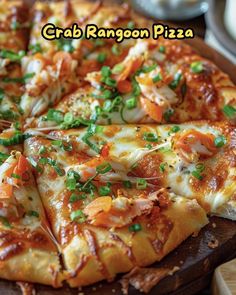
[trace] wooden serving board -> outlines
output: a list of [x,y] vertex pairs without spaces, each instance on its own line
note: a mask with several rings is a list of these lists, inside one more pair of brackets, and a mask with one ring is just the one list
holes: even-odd
[[[160,262],[151,266],[159,268],[166,267],[171,269],[175,266],[179,266],[180,270],[173,275],[167,277],[161,281],[150,291],[150,295],[162,294],[185,295],[195,294],[203,289],[210,283],[214,269],[224,262],[236,257],[236,222],[216,217],[212,217],[209,224],[201,230],[198,236],[189,238],[179,246],[176,250],[171,253]],[[59,289],[54,289],[51,287],[35,284],[35,288],[37,295],[83,295],[122,295],[121,286],[119,282],[120,277],[119,275],[113,283],[102,282],[89,287],[83,288],[82,290],[72,289],[67,286]],[[217,65],[230,76],[232,80],[236,83],[236,66],[232,65],[228,60],[216,51],[205,44],[201,39],[197,37],[186,42],[197,49],[201,55],[212,60]],[[16,283],[4,280],[0,280],[0,295],[12,295],[21,294],[20,288]],[[218,247],[213,249],[207,245],[213,239],[217,239],[219,243]],[[136,290],[130,287],[129,294],[134,295],[141,294]]]

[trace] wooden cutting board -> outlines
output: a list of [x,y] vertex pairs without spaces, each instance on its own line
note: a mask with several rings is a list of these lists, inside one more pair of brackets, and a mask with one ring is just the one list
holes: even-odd
[[[180,270],[173,275],[165,278],[151,290],[150,295],[172,294],[175,295],[188,295],[195,294],[204,288],[210,283],[214,269],[219,265],[231,259],[236,256],[236,222],[224,219],[213,217],[205,228],[201,230],[198,236],[189,238],[179,246],[176,250],[171,253],[160,262],[153,265],[153,267],[166,267],[171,269],[175,266],[179,266]],[[54,289],[50,287],[41,285],[35,285],[37,295],[68,295],[72,294],[81,295],[122,295],[121,288],[119,282],[120,276],[113,283],[102,282],[82,290],[72,289],[66,286],[59,289]],[[217,65],[230,76],[232,80],[236,83],[236,66],[232,65],[227,59],[213,49],[208,46],[198,37],[187,42],[198,50],[201,55],[212,60]],[[4,280],[0,280],[0,295],[12,295],[21,294],[20,288],[15,283]],[[208,246],[208,243],[215,239],[219,242],[218,247],[213,249]],[[134,295],[141,294],[136,290],[130,287],[129,294]]]

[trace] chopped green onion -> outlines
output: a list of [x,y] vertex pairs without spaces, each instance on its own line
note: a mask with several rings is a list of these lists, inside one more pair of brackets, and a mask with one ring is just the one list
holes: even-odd
[[40,44],[38,43],[34,43],[36,44],[31,44],[30,43],[29,48],[32,54],[34,54],[40,52],[41,53],[42,52],[42,48]]
[[46,153],[47,150],[45,146],[41,146],[39,150],[39,154],[43,154]]
[[196,170],[200,172],[200,173],[204,171],[205,169],[205,168],[204,164],[200,163],[199,162],[196,166]]
[[60,122],[61,124],[64,120],[64,116],[62,112],[58,110],[53,109],[49,109],[47,113],[46,118],[49,121],[53,121],[59,124]]
[[139,84],[134,77],[132,80],[132,94],[136,97],[138,97],[140,95],[141,91]]
[[76,179],[74,178],[67,178],[66,181],[66,186],[69,191],[72,191],[76,189]]
[[180,127],[176,125],[177,126],[173,126],[168,133],[169,134],[174,133],[178,133],[176,132],[180,131]]
[[157,73],[159,74],[157,75],[152,79],[154,84],[155,83],[156,83],[162,80],[162,76],[161,73]]
[[138,223],[136,223],[130,226],[129,227],[129,231],[133,232],[137,232],[142,230],[142,226]]
[[103,78],[107,78],[108,77],[111,75],[111,71],[110,67],[106,66],[103,66],[101,69],[101,73]]
[[69,112],[67,112],[64,117],[64,119],[63,119],[65,123],[70,124],[73,122],[74,118],[73,114]]
[[161,163],[159,167],[161,172],[164,173],[165,169],[165,165],[166,167],[167,163]]
[[137,105],[137,99],[135,97],[131,97],[133,98],[130,98],[125,101],[125,105],[127,108],[128,109],[134,109]]
[[198,170],[194,170],[193,172],[192,170],[192,176],[193,176],[199,180],[202,180],[203,178],[203,177]]
[[82,210],[75,210],[77,211],[73,211],[70,215],[70,219],[73,221],[77,221],[75,222],[81,223],[85,221],[86,220],[86,216],[84,214]]
[[124,65],[122,64],[117,64],[113,67],[112,72],[114,74],[118,74],[124,70]]
[[154,70],[155,68],[156,70],[157,65],[155,62],[153,65],[149,66],[145,66],[140,69],[139,73],[148,73]]
[[144,133],[143,135],[143,139],[150,142],[157,142],[158,140],[158,136],[156,134],[152,133]]
[[15,145],[17,144],[21,144],[24,140],[28,138],[28,136],[26,133],[24,136],[24,134],[20,132],[15,132],[17,133],[10,138],[0,138],[0,145],[7,146]]
[[124,182],[123,180],[123,186],[126,188],[132,188],[132,184],[129,180],[125,180]]
[[159,52],[161,53],[165,53],[166,49],[167,48],[163,45],[162,44],[159,48]]
[[16,174],[17,173],[12,173],[11,176],[12,177],[16,179],[20,179],[20,175]]
[[109,89],[105,89],[102,94],[102,95],[99,96],[99,98],[106,99],[108,99],[112,97],[112,93]]
[[96,39],[94,40],[90,40],[93,41],[95,46],[98,47],[103,46],[105,44],[104,40],[100,39]]
[[182,74],[179,72],[177,72],[174,77],[174,79],[169,85],[169,87],[173,90],[175,90],[178,86],[180,82],[180,81],[182,78]]
[[152,149],[153,146],[150,144],[146,144],[145,147],[146,148],[150,149],[148,150]]
[[17,53],[16,53],[12,51],[3,49],[3,50],[0,51],[0,57],[8,59],[14,62],[20,62],[22,58],[23,57],[24,57],[26,53],[22,50]]
[[227,117],[232,118],[236,115],[236,108],[232,106],[228,105],[226,105],[223,107],[223,111],[224,113]]
[[127,25],[127,28],[132,30],[133,28],[134,30],[135,25],[133,21],[129,21]]
[[5,93],[3,89],[1,87],[0,90],[0,103],[4,97]]
[[38,218],[39,217],[39,213],[33,210],[31,210],[27,212],[27,215],[30,216],[37,217]]
[[86,193],[85,195],[84,193],[79,195],[75,193],[72,193],[69,199],[69,202],[72,203],[77,202],[77,201],[86,199],[87,195],[86,197]]
[[117,84],[116,80],[113,79],[109,77],[107,77],[104,82],[106,85],[113,88],[117,86]]
[[174,114],[174,110],[173,109],[169,109],[165,111],[164,114],[164,118],[166,122],[169,122],[172,115]]
[[111,163],[105,162],[96,167],[96,172],[100,174],[104,174],[112,170],[112,166],[109,164]]
[[138,189],[146,189],[147,185],[147,181],[145,179],[141,178],[139,178],[138,180],[137,178],[136,187]]
[[6,217],[2,216],[0,216],[0,222],[2,222],[2,224],[6,227],[11,228],[12,227],[10,223]]
[[113,45],[111,50],[114,55],[118,56],[122,53],[121,52],[117,44],[115,44]]
[[0,152],[0,164],[1,164],[11,155],[7,154]]
[[56,40],[58,49],[63,51],[71,53],[74,52],[75,49],[72,44],[72,40],[68,39],[61,38],[61,39]]
[[191,63],[190,67],[192,72],[195,73],[201,73],[203,70],[203,63],[201,61],[197,61],[192,63]]
[[214,142],[215,146],[219,148],[224,146],[225,145],[227,141],[225,137],[222,135],[219,136],[214,139]]
[[97,61],[100,63],[104,63],[107,57],[106,53],[102,52],[100,53],[99,53],[97,57]]
[[103,186],[99,187],[98,191],[100,196],[107,196],[111,194],[111,190],[109,186]]
[[77,180],[77,182],[80,178],[80,174],[77,172],[73,170],[69,170],[67,174],[68,179],[69,178],[73,178]]

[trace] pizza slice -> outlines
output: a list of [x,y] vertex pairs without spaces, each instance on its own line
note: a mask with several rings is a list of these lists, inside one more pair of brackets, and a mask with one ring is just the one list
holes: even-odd
[[61,286],[62,276],[60,264],[55,240],[52,235],[49,228],[33,177],[30,165],[24,156],[19,152],[13,151],[2,163],[0,167],[0,238],[0,277],[9,280],[23,281],[32,282],[50,285],[57,287]]
[[[121,183],[127,180],[136,183],[137,179],[141,179],[145,186],[154,185],[157,189],[166,188],[179,195],[189,198],[196,199],[199,203],[208,213],[225,217],[236,220],[235,194],[236,190],[235,149],[236,128],[224,122],[218,123],[211,123],[207,121],[200,121],[178,125],[120,125],[100,126],[92,124],[87,128],[79,130],[55,131],[45,135],[37,131],[37,135],[45,136],[52,140],[40,139],[45,147],[45,158],[50,150],[45,146],[52,144],[53,157],[57,157],[60,164],[67,160],[67,156],[64,156],[63,149],[72,150],[67,154],[77,153],[72,158],[75,162],[69,166],[80,174],[81,179],[85,182],[96,175],[96,170],[93,163],[106,161],[114,168],[106,176],[99,175],[104,182],[116,182]],[[34,145],[34,139],[30,138],[26,146],[26,150]],[[61,159],[56,156],[56,151],[63,154]],[[87,159],[85,163],[74,163],[81,161],[81,157]],[[35,145],[40,147],[37,139]],[[92,161],[88,160],[92,157]]]
[[[118,272],[126,272],[137,266],[145,266],[160,260],[194,232],[198,231],[208,222],[205,211],[200,207],[196,201],[178,196],[164,188],[160,189],[154,184],[146,185],[146,178],[125,176],[122,180],[115,180],[115,166],[120,167],[119,162],[110,163],[108,157],[105,161],[102,157],[93,156],[93,150],[81,148],[80,137],[87,131],[74,131],[50,134],[46,137],[40,136],[28,138],[25,145],[25,152],[36,171],[38,188],[54,234],[60,246],[62,257],[67,273],[67,281],[71,287],[88,285],[104,279],[112,280]],[[179,218],[184,214],[185,218]]]
[[29,12],[27,7],[24,3],[22,0],[10,1],[1,0],[0,3],[0,73],[0,129],[9,127],[11,123],[19,120],[22,114],[19,106],[19,102],[23,92],[21,88],[23,80],[21,70],[21,59],[25,56],[28,39],[29,19]]
[[[76,92],[63,98],[61,102],[54,108],[61,113],[61,117],[66,115],[64,122],[72,121],[70,127],[81,121],[102,124],[148,123],[153,122],[164,123],[168,122],[179,123],[191,120],[207,119],[214,120],[227,120],[235,123],[236,107],[236,102],[235,98],[236,88],[227,75],[223,73],[211,62],[199,56],[187,45],[180,42],[160,39],[156,41],[150,40],[139,40],[129,51],[128,55],[119,63],[112,67],[105,66],[99,71],[88,73],[85,79],[91,85],[84,85],[83,89],[79,88]],[[48,119],[46,114],[39,119],[35,120],[31,126],[42,127],[60,125],[55,121]]]
[[[22,66],[24,75],[30,75],[33,71],[35,74],[28,82],[25,86],[26,90],[21,102],[21,108],[25,110],[25,117],[33,117],[38,116],[44,112],[48,107],[53,107],[62,97],[71,92],[76,87],[80,86],[86,74],[96,70],[100,70],[103,65],[107,65],[112,66],[121,61],[126,55],[133,41],[126,42],[118,45],[114,41],[108,40],[94,39],[88,40],[84,39],[66,39],[62,38],[52,41],[45,40],[41,35],[42,27],[47,23],[52,23],[61,27],[66,27],[71,25],[75,22],[84,27],[89,20],[101,26],[111,21],[122,16],[129,11],[122,21],[124,26],[128,25],[128,22],[131,18],[131,12],[127,6],[113,8],[103,7],[101,2],[91,3],[75,0],[77,1],[42,2],[36,2],[34,6],[34,25],[31,33],[29,49],[30,54],[22,59]],[[30,123],[33,119],[29,119]]]
[[[105,50],[107,46],[113,45],[116,43],[112,40],[100,39],[95,39],[85,40],[85,38],[73,39],[65,38],[49,41],[43,38],[41,32],[42,29],[45,24],[49,23],[62,28],[68,28],[75,24],[84,29],[87,24],[94,24],[100,27],[128,27],[132,28],[137,25],[138,26],[144,25],[147,21],[141,18],[137,21],[135,19],[135,15],[127,4],[110,6],[106,5],[103,5],[102,1],[97,1],[91,2],[80,0],[70,0],[68,1],[47,2],[41,1],[37,1],[33,7],[33,27],[30,36],[30,44],[29,48],[32,53],[41,52],[46,56],[50,56],[59,51],[63,51],[71,53],[77,60],[87,59],[88,55],[93,55],[94,51],[101,51],[101,48]],[[131,40],[127,40],[124,44],[120,44],[121,47],[135,42]],[[116,45],[113,49],[113,53],[118,56],[119,50]],[[100,64],[103,63],[101,60],[106,58],[100,56]],[[104,52],[103,56],[107,53],[109,52]]]

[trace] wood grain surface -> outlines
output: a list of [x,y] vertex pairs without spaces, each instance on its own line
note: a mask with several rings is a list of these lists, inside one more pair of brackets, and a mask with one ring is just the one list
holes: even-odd
[[[224,262],[229,260],[236,256],[236,222],[215,217],[212,217],[209,224],[203,229],[202,229],[197,237],[191,237],[181,244],[176,250],[171,253],[160,262],[153,265],[153,267],[167,267],[171,269],[175,266],[179,266],[180,270],[173,275],[165,278],[151,290],[150,295],[163,294],[188,295],[195,294],[207,286],[210,282],[213,272],[216,267]],[[67,286],[57,289],[41,285],[35,285],[37,295],[62,295],[76,294],[93,295],[122,295],[121,288],[119,281],[121,276],[111,283],[103,282],[83,289],[82,292],[77,289],[71,289]],[[197,49],[201,55],[212,60],[216,64],[224,71],[229,74],[232,80],[236,83],[236,66],[232,65],[227,59],[204,43],[199,37],[186,42]],[[13,282],[0,280],[0,295],[13,295],[20,294],[20,288]],[[220,245],[216,248],[212,249],[207,244],[216,238]],[[141,293],[130,287],[129,294],[134,295]]]

